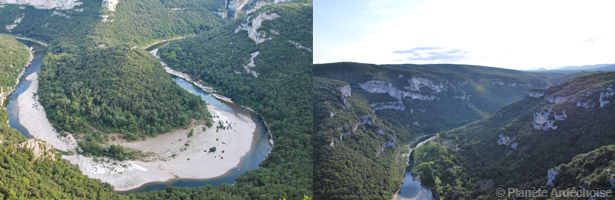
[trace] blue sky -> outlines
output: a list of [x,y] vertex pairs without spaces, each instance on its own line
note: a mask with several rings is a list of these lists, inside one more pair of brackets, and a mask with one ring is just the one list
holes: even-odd
[[615,1],[528,1],[522,0],[510,1],[474,0],[355,0],[315,0],[314,15],[314,63],[323,63],[347,61],[382,64],[392,64],[411,63],[416,64],[447,63],[468,64],[518,69],[556,68],[566,66],[615,63],[615,26],[613,26]]

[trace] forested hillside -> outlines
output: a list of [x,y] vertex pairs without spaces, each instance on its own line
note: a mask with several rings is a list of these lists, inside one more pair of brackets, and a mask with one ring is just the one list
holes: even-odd
[[315,145],[319,147],[314,149],[315,158],[314,165],[315,180],[314,187],[315,199],[391,199],[400,183],[403,177],[404,161],[398,158],[400,148],[395,148],[395,137],[403,132],[403,128],[394,126],[379,118],[370,107],[366,99],[360,94],[352,93],[347,82],[317,77],[314,77],[314,101],[319,103],[314,103],[314,137],[321,140],[315,140]]
[[[495,197],[495,188],[538,188],[549,189],[553,187],[566,188],[581,186],[585,188],[590,186],[580,180],[595,181],[600,184],[591,184],[592,188],[603,188],[611,180],[601,171],[607,169],[612,164],[601,157],[596,160],[595,155],[610,151],[603,148],[594,153],[573,159],[577,155],[589,152],[607,145],[612,145],[615,140],[614,127],[615,118],[613,102],[613,84],[615,84],[615,72],[603,72],[580,77],[574,80],[546,89],[534,89],[526,97],[505,106],[489,117],[456,129],[440,133],[440,137],[445,140],[456,140],[459,150],[453,152],[460,167],[456,173],[469,180],[471,184],[454,182],[431,185],[434,196],[448,198],[455,194],[461,196],[469,196],[473,199],[480,198],[490,199]],[[420,168],[414,170],[434,170],[433,175],[443,181],[446,169]],[[555,177],[556,181],[547,181],[551,170],[564,175]],[[492,184],[485,187],[477,187],[482,182],[491,182]],[[582,168],[577,167],[580,162],[588,162]],[[564,177],[574,177],[573,181]],[[570,172],[577,175],[569,176]]]
[[[41,40],[52,44],[50,51],[56,53],[78,53],[79,50],[92,49],[101,45],[112,46],[122,44],[137,45],[144,46],[155,41],[180,36],[191,35],[206,31],[225,23],[226,21],[212,12],[224,7],[224,0],[206,1],[179,1],[175,0],[161,1],[119,1],[114,11],[101,7],[103,1],[97,0],[88,0],[70,10],[36,9],[31,6],[21,6],[25,9],[19,9],[20,5],[6,5],[0,9],[0,33],[8,33]],[[11,30],[6,30],[5,25],[10,25],[21,16],[21,21]]]
[[[0,115],[0,137],[0,180],[0,199],[116,199],[120,197],[114,192],[113,187],[98,180],[88,178],[82,175],[80,170],[61,160],[61,154],[52,149],[44,149],[45,158],[39,156],[40,148],[36,154],[29,148],[23,146],[27,139],[20,132],[12,128],[6,123],[8,116],[5,108],[0,108]],[[3,74],[9,77],[17,77],[18,69],[23,67],[29,56],[29,52],[25,49],[24,44],[4,35],[0,35],[0,59],[9,59],[0,61],[0,69],[4,69]],[[15,78],[0,82],[0,87],[5,89],[14,86]],[[2,68],[4,64],[9,64],[8,68]],[[10,64],[15,65],[11,69]]]
[[230,98],[235,102],[253,109],[262,116],[269,126],[275,146],[272,151],[258,169],[246,172],[237,178],[234,187],[205,187],[190,189],[172,189],[143,194],[131,194],[131,197],[145,199],[150,198],[188,195],[192,198],[198,198],[203,194],[218,190],[226,193],[228,198],[233,195],[254,199],[299,199],[312,194],[312,147],[311,143],[312,125],[312,52],[312,2],[305,3],[283,3],[263,7],[218,29],[171,43],[159,50],[159,54],[171,68],[187,73],[205,85],[211,85],[219,93]]
[[26,64],[29,60],[30,55],[29,50],[24,44],[19,42],[7,35],[0,34],[0,56],[0,77],[0,85],[2,86],[0,92],[0,100],[3,100],[10,95],[11,89],[15,87],[16,81],[20,72],[24,71]]
[[[44,107],[50,120],[56,124],[56,129],[73,133],[84,133],[88,141],[95,139],[101,141],[109,141],[107,133],[121,133],[123,138],[131,140],[166,132],[173,128],[191,123],[192,119],[201,119],[208,118],[208,113],[203,101],[198,97],[186,91],[173,82],[170,75],[165,72],[161,64],[153,57],[143,50],[137,49],[132,49],[127,44],[84,52],[78,56],[65,55],[46,55],[43,69],[40,74],[40,85],[39,94],[41,103]],[[98,130],[105,133],[100,134]]]
[[370,199],[390,199],[400,186],[406,164],[400,153],[408,150],[402,146],[422,135],[433,134],[459,127],[492,114],[500,107],[523,97],[533,88],[546,88],[551,84],[545,80],[557,75],[524,72],[487,67],[464,65],[380,65],[353,63],[332,63],[314,65],[314,86],[315,166],[315,197],[319,199],[354,199],[368,195]]

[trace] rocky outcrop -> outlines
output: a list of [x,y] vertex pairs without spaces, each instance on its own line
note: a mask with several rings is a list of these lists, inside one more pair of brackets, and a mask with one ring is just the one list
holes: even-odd
[[412,78],[407,81],[411,85],[408,87],[403,87],[406,89],[411,90],[409,91],[419,92],[421,88],[427,88],[431,89],[434,93],[438,93],[446,89],[444,85],[442,83],[438,84],[434,84],[431,80],[423,78],[418,78],[413,76]]
[[527,95],[529,97],[538,98],[543,96],[544,94],[543,92],[533,91],[529,91]]
[[[273,4],[275,4],[288,1],[289,0],[274,0],[273,2],[261,0],[229,0],[225,1],[225,7],[229,14],[230,13],[229,19],[232,20],[236,19],[239,15],[241,13],[249,14],[250,13],[266,5]],[[253,5],[251,9],[247,10],[244,10],[244,7],[249,4]],[[228,15],[225,12],[224,16],[220,16],[223,17],[223,18]]]
[[18,19],[15,19],[13,23],[5,26],[5,30],[6,29],[10,32],[12,32],[12,28],[13,29],[22,21],[25,16],[25,13],[22,13],[22,16],[17,18]]
[[551,97],[547,98],[547,102],[553,103],[557,104],[563,102],[565,99],[565,97],[561,96],[549,96]]
[[434,96],[429,96],[423,95],[416,93],[402,91],[394,87],[389,83],[384,81],[375,80],[371,80],[365,83],[360,83],[358,84],[361,88],[370,93],[386,93],[390,95],[392,97],[397,99],[401,101],[401,99],[408,97],[412,99],[427,100],[433,100],[437,98]]
[[560,168],[558,167],[554,169],[550,169],[548,172],[548,180],[547,184],[548,186],[552,186],[552,187],[554,186],[553,181],[555,178],[559,173]]
[[604,98],[613,96],[615,93],[612,88],[613,85],[610,85],[606,90],[605,92],[601,92],[599,100],[600,104],[601,109],[602,108],[607,104],[609,103],[609,100],[605,100]]
[[501,134],[499,135],[500,139],[496,142],[500,145],[504,145],[507,146],[511,144],[512,143],[512,139],[508,136],[505,136]]
[[[564,110],[562,115],[558,115],[550,108],[548,108],[548,111],[541,110],[540,112],[535,114],[534,117],[534,121],[533,125],[535,129],[542,130],[547,130],[550,128],[556,131],[557,127],[552,124],[557,120],[564,121],[567,117]],[[549,116],[550,116],[553,115],[555,119],[556,120],[549,120]]]
[[389,140],[385,144],[383,148],[390,147],[395,147],[395,138],[391,137],[389,137]]
[[50,144],[44,141],[38,141],[35,139],[31,139],[19,144],[20,147],[25,148],[31,149],[36,159],[51,160],[55,160],[55,152]]
[[72,18],[71,17],[65,14],[58,11],[53,11],[52,16],[53,16],[57,15],[62,16],[68,19]]
[[245,30],[248,32],[248,36],[258,44],[272,39],[272,37],[267,37],[266,32],[267,31],[263,31],[259,32],[258,30],[262,24],[265,20],[272,20],[280,17],[279,15],[275,13],[267,14],[267,12],[263,12],[257,16],[250,22],[251,16],[250,16],[246,19],[247,23],[242,23],[235,31],[235,33],[239,33],[240,31]]
[[398,101],[396,102],[392,102],[376,103],[370,104],[370,106],[374,112],[375,111],[384,109],[403,110],[405,109],[405,106],[402,101]]
[[465,95],[461,96],[457,95],[453,97],[456,99],[466,100],[470,100],[471,95]]
[[106,8],[111,11],[115,11],[116,6],[119,2],[119,0],[103,0],[102,3],[102,7]]
[[346,86],[339,87],[337,88],[341,91],[342,95],[341,99],[344,105],[349,108],[352,107],[346,101],[345,97],[347,96],[351,96],[351,89],[350,85],[344,85]]
[[260,74],[253,70],[250,69],[254,67],[255,67],[254,60],[254,59],[259,53],[259,51],[257,51],[251,54],[250,63],[247,63],[249,64],[243,66],[247,73],[249,73],[256,77]]
[[344,85],[346,86],[339,87],[339,88],[341,92],[344,97],[349,96],[351,96],[351,89],[350,85]]
[[223,19],[225,19],[227,16],[227,12],[225,12],[221,9],[217,9],[219,10],[216,12],[214,11],[213,13],[217,14],[219,16]]
[[13,4],[26,5],[30,5],[37,9],[55,9],[64,10],[71,9],[76,6],[81,5],[82,3],[75,0],[0,0],[0,4]]
[[[295,45],[297,49],[305,49],[309,51],[310,52],[312,52],[312,49],[305,47],[298,43],[290,40],[287,41]],[[275,33],[273,34],[277,33],[277,32],[270,30],[270,32]]]

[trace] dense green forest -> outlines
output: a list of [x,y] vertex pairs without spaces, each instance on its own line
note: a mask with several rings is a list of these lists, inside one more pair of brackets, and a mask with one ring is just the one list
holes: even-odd
[[0,56],[0,77],[1,92],[6,92],[2,97],[8,97],[8,92],[10,91],[9,87],[14,88],[16,81],[17,77],[21,71],[25,70],[25,65],[28,61],[30,56],[29,49],[22,43],[21,43],[7,35],[0,34]]
[[41,103],[45,108],[48,118],[55,123],[56,129],[73,133],[85,133],[86,140],[109,141],[108,135],[99,133],[121,133],[122,137],[128,140],[134,140],[147,136],[155,136],[159,133],[163,133],[179,126],[185,126],[191,123],[193,119],[209,119],[208,113],[202,100],[198,97],[186,91],[173,82],[170,75],[165,72],[161,64],[153,57],[145,51],[138,49],[132,49],[127,45],[114,46],[85,52],[77,56],[63,54],[57,55],[50,54],[45,57],[44,66],[40,74],[39,95]]
[[[0,123],[0,199],[118,199],[119,197],[114,191],[112,186],[108,184],[104,184],[99,180],[91,179],[86,176],[82,175],[80,170],[69,165],[68,163],[61,160],[61,154],[52,149],[48,150],[51,154],[55,154],[55,158],[50,160],[45,160],[40,158],[36,158],[32,150],[17,145],[27,140],[19,131],[12,128],[6,123]],[[12,59],[10,60],[0,61],[0,65],[5,64],[21,65],[13,68],[23,67],[29,56],[29,52],[24,49],[24,44],[4,35],[0,35],[0,59]],[[4,122],[8,120],[7,110],[4,108],[0,108],[0,121]],[[12,78],[13,82],[0,82],[1,88],[14,87],[14,78]],[[17,77],[18,70],[8,70],[3,73],[11,77]]]
[[[158,50],[161,56],[171,68],[190,74],[193,78],[202,80],[203,85],[211,85],[218,93],[231,98],[235,102],[253,109],[262,116],[269,126],[275,145],[272,151],[262,163],[259,169],[248,171],[237,178],[233,187],[224,186],[183,189],[171,187],[167,190],[148,193],[130,194],[130,198],[142,199],[182,197],[202,198],[204,194],[215,194],[228,199],[238,198],[249,199],[302,199],[304,195],[312,196],[312,146],[311,142],[312,128],[312,53],[306,49],[299,48],[287,40],[299,43],[305,47],[312,49],[312,3],[285,3],[263,7],[246,16],[253,19],[261,13],[271,14],[276,13],[280,18],[264,21],[259,31],[266,31],[267,36],[273,39],[258,44],[248,37],[247,31],[234,32],[241,23],[247,23],[246,17],[238,19],[218,29],[174,42]],[[261,52],[254,59],[255,67],[250,68],[258,73],[258,78],[246,72],[242,65],[246,65],[250,62],[251,54],[257,51]],[[270,29],[274,30],[277,34],[271,33]]]
[[[500,107],[526,96],[531,89],[544,88],[553,85],[548,81],[567,73],[537,73],[478,66],[441,64],[435,65],[379,65],[355,63],[314,64],[314,139],[315,173],[314,185],[315,197],[319,199],[390,199],[395,191],[399,188],[405,165],[399,154],[407,149],[403,145],[421,136],[457,128],[497,113]],[[468,197],[466,193],[435,193],[434,194],[446,197]],[[460,159],[449,158],[443,161],[461,162]],[[367,125],[362,121],[365,116],[372,121]],[[457,157],[457,152],[450,152],[445,155]],[[443,165],[432,166],[436,172]],[[437,175],[431,181],[434,185]],[[450,187],[458,187],[451,182]],[[460,175],[462,170],[456,170]]]
[[[461,170],[456,173],[467,174],[473,183],[447,188],[444,184],[432,186],[432,192],[443,194],[466,192],[458,196],[469,196],[473,199],[479,198],[490,199],[495,197],[494,188],[538,188],[549,189],[547,178],[548,171],[560,166],[560,172],[572,173],[576,173],[575,179],[591,180],[598,179],[604,187],[604,177],[601,171],[586,171],[594,168],[601,170],[611,165],[608,161],[596,160],[587,155],[591,160],[584,170],[576,169],[570,172],[570,168],[560,165],[573,162],[567,165],[578,165],[580,158],[572,159],[576,155],[583,154],[607,145],[612,145],[615,138],[613,131],[615,118],[613,104],[605,101],[612,101],[613,89],[615,82],[615,72],[603,72],[580,77],[571,81],[545,89],[533,89],[534,95],[508,104],[489,117],[456,129],[440,133],[440,138],[457,141],[460,150],[458,154],[452,154],[460,161]],[[565,188],[584,183],[559,177],[554,183],[556,188]],[[493,186],[477,189],[475,183],[493,181]],[[442,170],[434,170],[444,174]]]
[[562,164],[557,167],[558,174],[553,181],[553,183],[558,190],[574,189],[578,189],[580,186],[588,190],[612,190],[615,184],[613,173],[615,169],[615,145],[607,145],[584,154],[580,154],[576,156],[568,163]]
[[[102,0],[83,0],[82,4],[68,10],[58,10],[36,9],[31,6],[13,5],[9,4],[0,9],[0,23],[2,27],[13,23],[15,19],[23,16],[23,21],[10,31],[4,28],[0,29],[0,33],[8,33],[41,40],[51,44],[49,51],[55,53],[77,53],[86,49],[93,49],[99,45],[112,46],[124,44],[144,46],[157,40],[196,34],[209,30],[226,23],[226,21],[212,12],[224,8],[224,0],[206,1],[191,0],[187,1],[170,0],[160,1],[153,0],[145,1],[121,1],[114,12],[102,7]],[[103,22],[102,16],[108,16],[107,21]],[[185,8],[176,11],[172,8]],[[24,6],[24,9],[19,9],[20,6]]]
[[314,149],[315,158],[314,163],[314,194],[314,199],[391,199],[402,180],[405,164],[398,156],[400,149],[390,145],[395,145],[394,135],[401,133],[403,129],[384,122],[372,111],[364,97],[356,93],[349,96],[344,96],[339,88],[349,84],[346,82],[323,78],[314,77],[314,101],[319,103],[314,103],[314,138],[327,138],[327,140],[314,140],[314,145],[320,147]]

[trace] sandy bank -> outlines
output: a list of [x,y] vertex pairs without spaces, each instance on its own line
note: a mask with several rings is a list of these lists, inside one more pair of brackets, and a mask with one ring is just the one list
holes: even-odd
[[43,108],[38,100],[38,96],[34,96],[38,89],[38,73],[32,73],[24,79],[32,82],[30,85],[18,98],[19,116],[19,121],[28,131],[34,138],[43,140],[48,142],[56,149],[67,152],[70,151],[75,152],[75,148],[77,145],[75,140],[69,133],[68,137],[61,137],[55,130],[50,123]]
[[46,43],[36,40],[28,38],[22,37],[11,35],[10,36],[16,39],[19,39],[26,40],[38,43],[46,47],[49,46]]
[[[161,182],[177,178],[205,179],[212,178],[222,175],[238,165],[241,158],[250,150],[256,125],[248,116],[235,114],[215,109],[212,105],[207,106],[213,116],[219,116],[214,118],[214,126],[203,131],[203,125],[195,126],[193,136],[189,138],[187,136],[190,130],[180,130],[170,133],[161,134],[154,138],[133,142],[117,142],[113,143],[152,155],[141,159],[142,161],[103,161],[95,162],[90,158],[78,155],[62,157],[73,164],[77,164],[84,174],[111,184],[119,191],[123,191],[133,189],[150,182]],[[222,129],[216,130],[216,126],[219,121],[232,128],[226,130]],[[209,153],[210,147],[217,147],[215,152]]]

